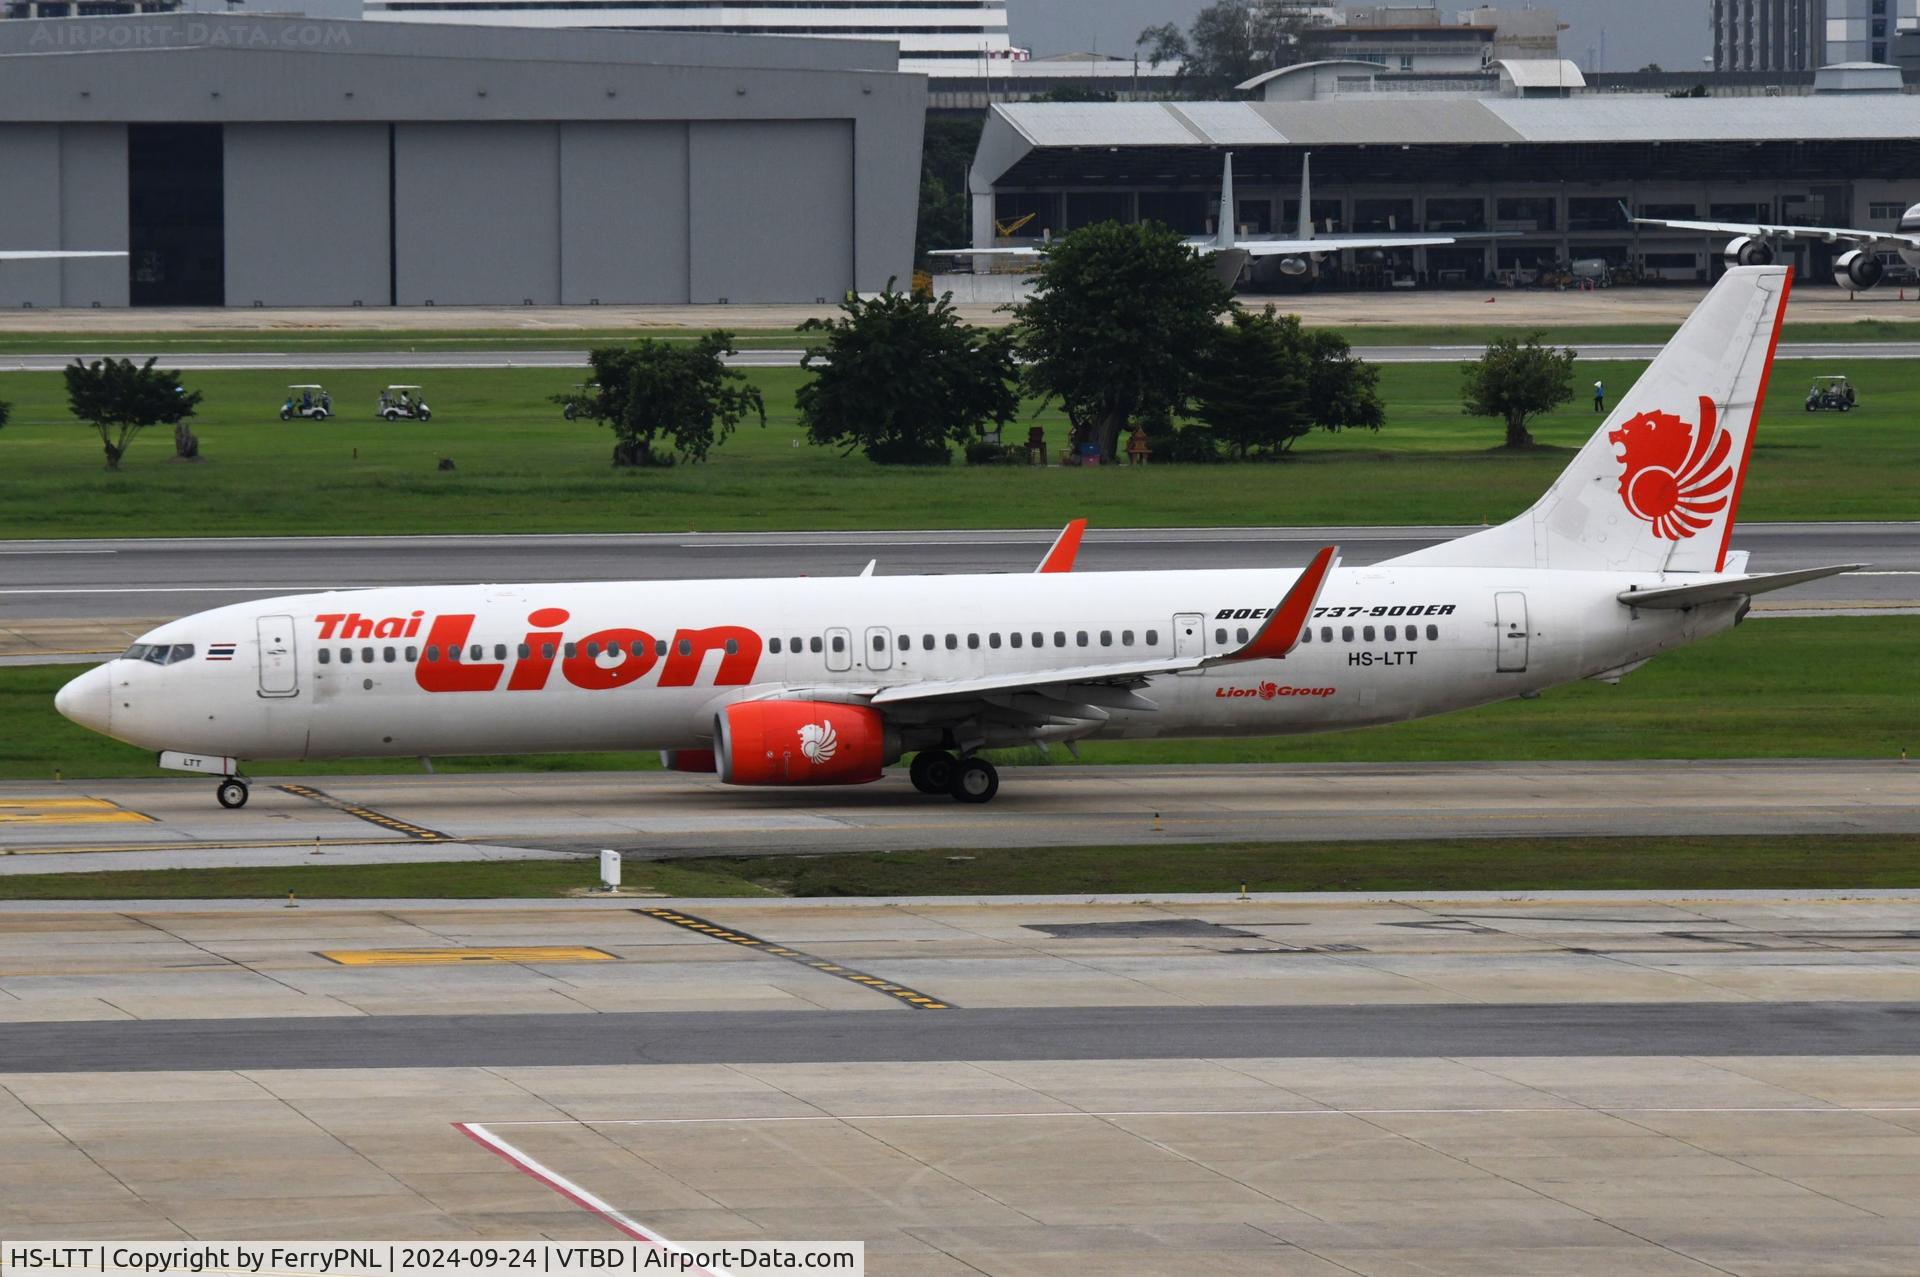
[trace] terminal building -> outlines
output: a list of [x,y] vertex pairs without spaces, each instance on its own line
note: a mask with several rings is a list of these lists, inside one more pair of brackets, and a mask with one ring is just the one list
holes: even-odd
[[[1263,101],[997,105],[990,113],[970,173],[973,246],[1031,244],[1099,220],[1157,220],[1191,236],[1214,231],[1223,155],[1233,153],[1239,229],[1249,235],[1295,233],[1303,157],[1311,152],[1312,221],[1318,232],[1459,232],[1461,243],[1324,263],[1322,281],[1361,287],[1527,283],[1562,264],[1603,259],[1620,278],[1705,282],[1720,271],[1724,237],[1629,226],[1623,204],[1643,217],[1894,229],[1907,205],[1920,201],[1920,97],[1898,92],[1899,74],[1842,72],[1833,83],[1867,89],[1775,98],[1581,94],[1524,66],[1485,96],[1454,92],[1288,94],[1283,82],[1339,77],[1354,63],[1297,66],[1252,87],[1268,96]],[[1782,254],[1809,280],[1830,282],[1833,258],[1852,245],[1782,244]],[[1255,282],[1279,282],[1273,263]]]
[[927,79],[899,71],[896,47],[875,41],[450,26],[181,13],[0,23],[0,247],[129,250],[129,259],[0,263],[0,306],[330,306],[817,302],[907,278],[912,260]]

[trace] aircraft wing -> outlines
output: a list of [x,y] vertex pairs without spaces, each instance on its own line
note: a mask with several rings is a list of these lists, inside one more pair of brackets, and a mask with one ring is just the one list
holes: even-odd
[[120,250],[0,250],[0,261],[15,260],[35,260],[89,258],[128,257],[128,252]]
[[1652,589],[1625,591],[1616,596],[1621,603],[1634,608],[1679,609],[1755,595],[1864,568],[1863,563],[1820,567],[1772,574],[1736,577],[1719,577],[1696,584],[1657,587]]
[[927,250],[926,255],[930,257],[994,256],[1021,258],[1040,256],[1044,250],[1038,247],[1003,247]]
[[[1282,255],[1301,255],[1349,250],[1382,249],[1449,245],[1457,242],[1453,236],[1373,236],[1329,235],[1305,239],[1236,239],[1231,246],[1254,257]],[[1211,250],[1215,248],[1211,241],[1189,241],[1198,250]]]
[[1261,629],[1244,645],[1228,653],[1183,657],[1164,657],[966,678],[893,685],[877,691],[868,702],[876,708],[946,700],[970,700],[1029,692],[1046,693],[1078,685],[1131,685],[1156,675],[1173,674],[1228,663],[1282,658],[1294,648],[1336,560],[1337,546],[1324,546],[1297,578]]
[[1819,240],[1826,242],[1846,241],[1869,244],[1920,248],[1920,236],[1855,228],[1837,228],[1809,226],[1656,219],[1635,217],[1630,219],[1634,224],[1735,236]]
[[1087,523],[1087,519],[1079,518],[1070,521],[1054,541],[1040,563],[1035,569],[1035,573],[1056,573],[1072,571]]

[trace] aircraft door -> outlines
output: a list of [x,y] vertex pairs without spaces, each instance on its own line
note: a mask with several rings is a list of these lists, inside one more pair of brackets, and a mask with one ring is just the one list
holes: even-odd
[[1524,672],[1528,665],[1529,634],[1528,617],[1525,595],[1519,592],[1496,592],[1497,672]]
[[893,637],[890,629],[883,627],[869,627],[866,632],[867,645],[866,662],[867,668],[873,670],[888,670],[892,664],[892,647]]
[[1206,653],[1205,618],[1201,613],[1176,614],[1173,620],[1173,631],[1175,643],[1175,658],[1198,657]]
[[852,662],[852,638],[849,630],[845,628],[829,628],[826,632],[826,666],[829,671],[838,671],[842,672],[850,670]]
[[290,616],[265,616],[257,619],[259,674],[259,695],[263,697],[287,697],[297,695],[298,689],[293,620]]

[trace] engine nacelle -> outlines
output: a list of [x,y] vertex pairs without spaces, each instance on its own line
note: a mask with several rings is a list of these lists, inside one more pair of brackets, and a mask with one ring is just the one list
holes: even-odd
[[1297,277],[1304,276],[1309,271],[1309,262],[1303,257],[1286,256],[1279,259],[1278,268],[1281,274],[1290,277]]
[[713,774],[718,770],[715,752],[709,749],[689,750],[660,750],[661,765],[665,770],[706,774]]
[[1878,284],[1885,275],[1885,267],[1873,253],[1861,249],[1853,249],[1836,258],[1833,265],[1833,276],[1837,287],[1858,291],[1869,289]]
[[1723,252],[1728,265],[1745,266],[1763,266],[1772,264],[1775,256],[1772,245],[1762,238],[1754,236],[1741,236],[1730,241]]
[[716,719],[716,754],[720,781],[727,784],[759,786],[862,784],[879,779],[886,764],[899,756],[901,750],[878,712],[863,706],[811,701],[746,701],[729,705]]

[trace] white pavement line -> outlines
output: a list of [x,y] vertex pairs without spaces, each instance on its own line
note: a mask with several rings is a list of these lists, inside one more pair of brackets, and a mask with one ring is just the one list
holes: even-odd
[[[650,1230],[586,1189],[540,1163],[496,1135],[485,1126],[477,1123],[455,1122],[455,1129],[496,1154],[516,1168],[602,1219],[630,1238],[677,1254],[691,1255],[688,1249]],[[726,1277],[724,1270],[697,1267],[683,1270]]]
[[[1560,1106],[1496,1107],[1328,1108],[1222,1110],[1077,1110],[964,1113],[908,1113],[628,1119],[533,1119],[496,1121],[495,1126],[614,1126],[891,1121],[900,1120],[977,1120],[1085,1118],[1102,1119],[1169,1117],[1283,1117],[1565,1114],[1595,1111],[1593,1106],[1568,1104]],[[1795,1106],[1607,1106],[1600,1110],[1609,1113],[1675,1114],[1886,1113],[1920,1112],[1920,1105],[1857,1106],[1799,1105]]]

